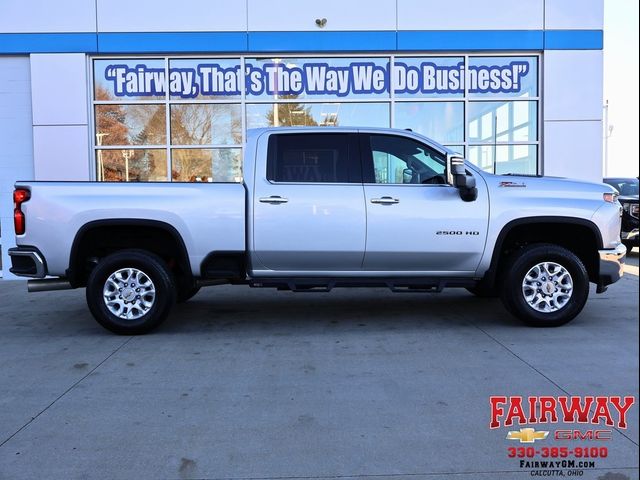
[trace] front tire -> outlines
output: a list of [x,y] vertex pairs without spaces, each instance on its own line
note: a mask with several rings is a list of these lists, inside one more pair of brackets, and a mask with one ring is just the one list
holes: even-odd
[[159,257],[147,251],[130,249],[117,252],[109,255],[101,260],[92,271],[88,279],[86,291],[86,300],[91,313],[100,325],[114,333],[122,335],[138,335],[150,332],[165,320],[176,299],[176,291],[174,279],[166,263]]
[[535,244],[523,248],[514,253],[507,263],[504,273],[504,280],[502,284],[501,299],[507,310],[530,326],[539,327],[554,327],[566,324],[581,312],[586,302],[589,291],[589,278],[585,266],[577,256],[565,248],[551,244]]

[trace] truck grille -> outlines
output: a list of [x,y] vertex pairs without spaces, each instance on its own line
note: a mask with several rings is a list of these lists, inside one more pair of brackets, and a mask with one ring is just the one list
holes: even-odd
[[639,218],[639,204],[635,203],[636,204],[631,204],[630,207],[629,211],[631,216],[637,219]]

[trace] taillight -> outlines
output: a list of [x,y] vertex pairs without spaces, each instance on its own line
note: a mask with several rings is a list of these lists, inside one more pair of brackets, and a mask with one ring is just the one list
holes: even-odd
[[26,223],[25,216],[21,209],[22,204],[30,199],[30,191],[26,189],[19,188],[13,191],[14,209],[14,227],[16,235],[24,235],[26,227]]

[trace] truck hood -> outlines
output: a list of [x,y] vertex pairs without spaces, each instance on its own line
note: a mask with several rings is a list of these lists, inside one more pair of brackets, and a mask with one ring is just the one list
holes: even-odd
[[586,194],[600,194],[609,192],[613,193],[617,191],[609,185],[601,182],[594,182],[560,177],[546,176],[520,175],[495,175],[484,172],[480,172],[487,182],[498,188],[507,190],[514,189],[521,189],[530,192],[534,191],[545,192],[553,192],[559,194],[558,196],[575,197],[580,197]]

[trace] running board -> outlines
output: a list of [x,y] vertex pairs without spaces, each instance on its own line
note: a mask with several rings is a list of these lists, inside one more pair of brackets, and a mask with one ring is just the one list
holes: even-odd
[[337,287],[370,287],[387,288],[396,293],[439,293],[446,287],[474,287],[477,283],[477,279],[469,278],[454,278],[442,279],[426,278],[406,279],[347,278],[343,279],[301,278],[292,279],[282,278],[266,278],[262,279],[254,279],[249,282],[251,288],[274,288],[284,291],[291,291],[297,293],[326,293]]
[[445,281],[441,281],[436,285],[430,285],[416,286],[412,285],[406,286],[399,286],[389,285],[390,290],[395,293],[438,293],[442,292],[445,286]]

